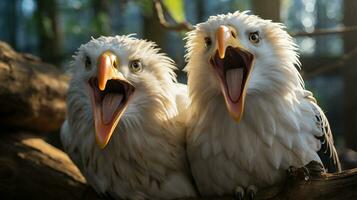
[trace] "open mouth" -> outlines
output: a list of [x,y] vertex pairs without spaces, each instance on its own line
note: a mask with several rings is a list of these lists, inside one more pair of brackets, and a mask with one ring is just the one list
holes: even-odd
[[105,88],[102,92],[98,87],[98,78],[91,78],[88,82],[90,89],[92,106],[97,137],[106,144],[125,110],[136,88],[126,81],[113,79],[106,82]]
[[218,50],[211,58],[210,62],[217,74],[219,78],[221,85],[221,89],[224,95],[226,103],[231,114],[233,114],[236,119],[241,113],[243,108],[245,92],[248,79],[252,70],[252,65],[254,58],[253,54],[247,51],[243,50],[239,48],[233,48],[232,46],[228,46],[225,52],[225,56],[222,60],[219,56]]

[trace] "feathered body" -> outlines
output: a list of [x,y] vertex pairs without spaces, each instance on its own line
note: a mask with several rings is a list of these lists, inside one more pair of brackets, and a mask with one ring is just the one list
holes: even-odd
[[[192,185],[187,165],[184,146],[185,128],[180,115],[187,105],[186,86],[177,84],[173,70],[175,68],[171,59],[160,53],[153,43],[127,36],[117,36],[115,37],[101,37],[81,46],[74,57],[73,68],[73,74],[68,93],[68,118],[62,128],[61,137],[65,150],[80,169],[87,180],[97,192],[108,194],[114,198],[133,199],[168,199],[195,196],[195,191]],[[89,70],[84,67],[85,57],[91,58],[93,64],[101,53],[110,50],[120,57],[120,72],[134,85],[136,89],[109,142],[104,149],[99,148],[96,143],[93,115],[89,95],[86,89],[87,80],[96,74],[96,66]],[[129,60],[140,59],[144,68],[140,74],[131,73],[128,68]]]
[[[188,62],[187,68],[190,103],[190,117],[188,118],[187,149],[193,175],[201,193],[205,195],[220,195],[234,192],[237,186],[247,187],[252,184],[260,188],[281,182],[289,166],[300,167],[313,160],[321,162],[319,154],[328,156],[331,165],[324,166],[339,168],[339,163],[333,143],[332,136],[326,118],[309,91],[305,90],[303,81],[295,66],[299,64],[296,47],[291,38],[284,30],[282,25],[245,13],[237,12],[231,14],[210,17],[208,21],[197,25],[195,29],[188,34],[187,41],[188,52],[187,56]],[[236,37],[242,46],[254,55],[254,68],[247,83],[244,114],[239,123],[233,119],[228,112],[225,103],[215,72],[209,61],[216,48],[215,40],[212,38],[212,45],[207,47],[211,43],[205,44],[206,37],[215,38],[215,30],[222,25],[228,25],[237,30]],[[250,32],[259,32],[261,41],[255,45],[250,42],[248,36]]]

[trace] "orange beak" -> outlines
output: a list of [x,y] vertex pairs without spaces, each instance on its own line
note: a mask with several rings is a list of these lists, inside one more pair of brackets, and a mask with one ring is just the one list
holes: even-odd
[[107,81],[113,78],[114,76],[114,62],[116,62],[117,58],[112,52],[108,51],[105,52],[99,56],[98,63],[98,68],[97,66],[98,72],[98,85],[99,89],[103,91],[105,88]]
[[221,25],[217,30],[216,32],[217,48],[218,53],[220,58],[223,59],[225,57],[225,53],[228,42],[230,39],[231,38],[230,29],[226,26]]
[[99,56],[97,66],[97,77],[90,79],[89,83],[93,113],[93,117],[95,128],[96,142],[100,148],[104,148],[108,143],[120,119],[126,108],[135,88],[127,81],[117,68],[119,65],[119,58],[115,54],[110,51],[107,51]]
[[218,78],[220,82],[221,90],[223,94],[225,101],[227,109],[231,117],[237,122],[241,120],[243,113],[248,81],[249,81],[253,66],[254,56],[241,45],[239,41],[234,35],[236,35],[235,30],[231,27],[220,25],[216,31],[216,40],[217,50],[211,58],[210,62],[213,66]]

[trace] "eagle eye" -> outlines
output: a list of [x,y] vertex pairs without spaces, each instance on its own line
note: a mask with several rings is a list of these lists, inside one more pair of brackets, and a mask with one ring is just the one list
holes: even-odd
[[130,70],[130,71],[136,73],[141,72],[143,68],[142,64],[140,60],[135,60],[131,61],[131,62],[129,66]]
[[236,38],[236,33],[235,32],[231,30],[230,32],[232,37],[235,38]]
[[210,47],[212,45],[212,41],[210,37],[205,37],[204,39],[206,48]]
[[85,60],[85,67],[88,71],[91,67],[91,60],[88,55],[87,57],[86,55]]
[[249,41],[254,44],[256,44],[260,42],[260,37],[258,32],[253,32],[249,34]]
[[113,66],[114,68],[118,68],[118,65],[116,60],[113,61]]

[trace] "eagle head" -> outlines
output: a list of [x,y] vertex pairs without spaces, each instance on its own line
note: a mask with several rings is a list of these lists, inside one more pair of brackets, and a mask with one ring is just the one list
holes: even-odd
[[94,125],[96,142],[103,149],[108,143],[119,122],[122,121],[123,125],[132,125],[142,115],[153,115],[157,114],[154,107],[156,106],[158,110],[164,110],[163,107],[168,98],[164,99],[169,93],[170,87],[176,80],[173,70],[175,68],[172,61],[163,54],[159,53],[159,50],[154,43],[137,39],[130,36],[102,37],[97,39],[93,39],[89,42],[80,46],[72,64],[74,70],[68,96],[68,114],[71,122],[85,126],[90,126]]
[[301,78],[295,66],[299,64],[296,47],[291,38],[285,30],[283,25],[259,18],[259,17],[242,12],[237,12],[224,15],[211,16],[206,22],[198,24],[193,31],[189,32],[187,36],[187,51],[186,58],[188,62],[186,69],[189,76],[188,83],[191,100],[194,108],[194,103],[197,98],[209,99],[219,95],[223,96],[226,107],[230,115],[235,121],[239,122],[242,117],[245,105],[254,98],[264,95],[272,95],[282,92],[287,89],[291,89],[302,84]]

